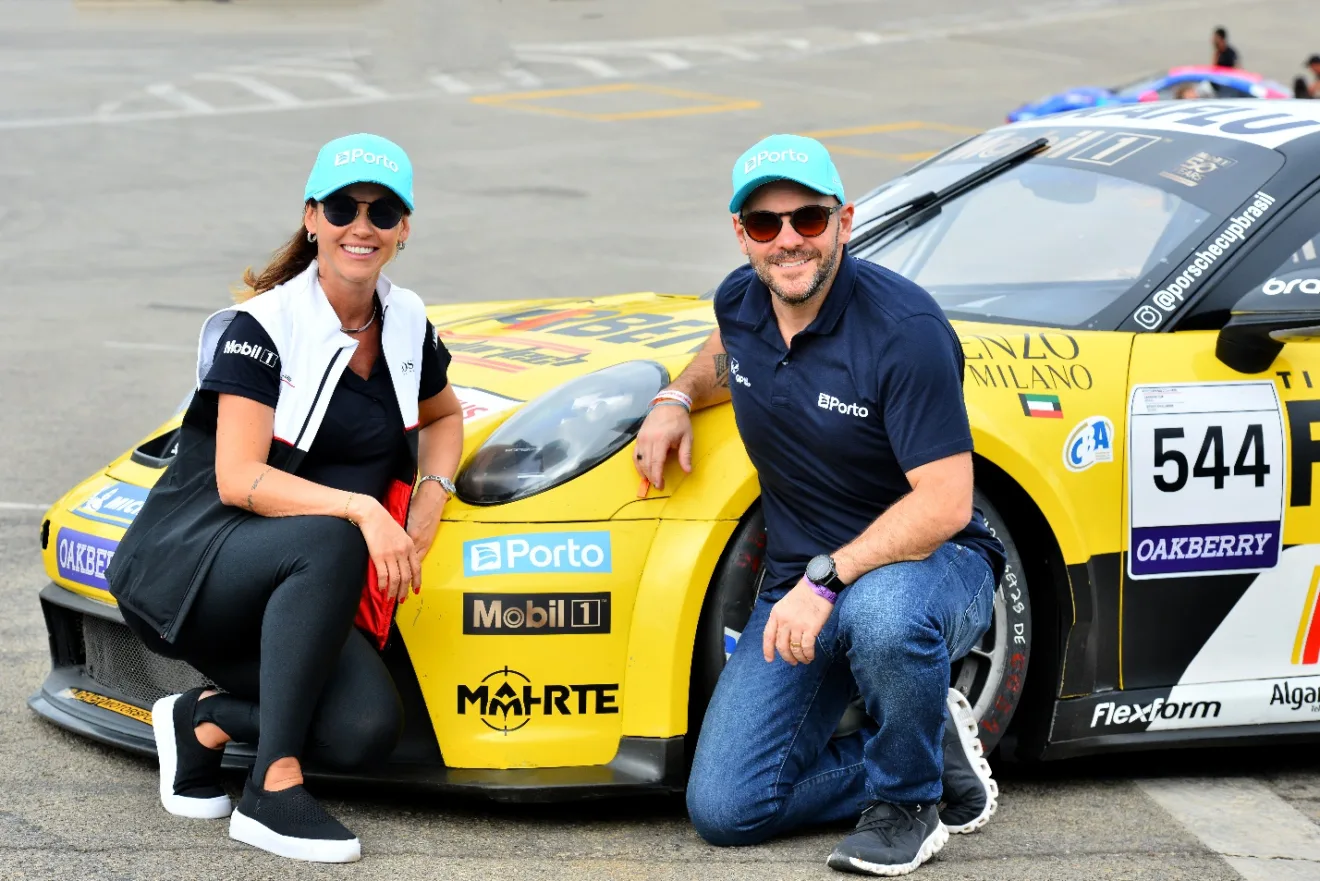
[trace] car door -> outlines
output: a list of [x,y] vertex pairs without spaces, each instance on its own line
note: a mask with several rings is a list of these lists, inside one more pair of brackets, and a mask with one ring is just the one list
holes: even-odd
[[[1124,524],[1126,546],[1121,593],[1121,665],[1123,689],[1169,689],[1148,712],[1150,730],[1320,721],[1320,487],[1313,483],[1313,466],[1320,461],[1320,340],[1297,328],[1320,323],[1320,196],[1312,195],[1255,241],[1248,252],[1222,275],[1172,332],[1137,334],[1130,364],[1126,440]],[[1253,339],[1269,350],[1257,364],[1245,365],[1231,356],[1226,304],[1251,313]],[[1270,342],[1270,328],[1295,329],[1281,344]],[[1233,334],[1243,325],[1235,314]]]

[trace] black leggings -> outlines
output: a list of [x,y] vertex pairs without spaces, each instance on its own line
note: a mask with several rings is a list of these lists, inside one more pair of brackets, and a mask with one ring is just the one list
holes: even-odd
[[284,757],[301,758],[306,745],[311,756],[341,770],[385,760],[395,744],[402,726],[402,705],[391,676],[371,641],[353,626],[369,555],[359,530],[344,520],[319,515],[282,518],[253,517],[242,522],[225,540],[173,645],[164,642],[145,623],[125,611],[125,620],[154,652],[189,663],[226,692],[198,702],[194,723],[213,722],[236,741],[258,744],[252,779],[260,785],[271,762]]

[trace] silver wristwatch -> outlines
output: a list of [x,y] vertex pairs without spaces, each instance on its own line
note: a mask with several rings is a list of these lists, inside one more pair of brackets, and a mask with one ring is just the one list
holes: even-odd
[[419,487],[423,483],[429,480],[438,482],[447,494],[451,497],[456,496],[456,486],[450,478],[433,474],[422,475],[419,481]]

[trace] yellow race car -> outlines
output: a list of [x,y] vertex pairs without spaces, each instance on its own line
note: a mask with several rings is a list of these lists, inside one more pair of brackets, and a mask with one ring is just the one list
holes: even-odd
[[[1320,403],[1320,102],[1178,102],[1096,107],[995,129],[956,145],[859,199],[852,254],[882,263],[927,287],[947,311],[963,340],[966,397],[976,448],[977,503],[1009,551],[990,632],[950,674],[978,713],[984,747],[1021,760],[1112,750],[1320,733],[1320,516],[1312,504]],[[706,701],[752,607],[765,542],[756,482],[727,405],[696,413],[692,474],[669,469],[663,489],[640,496],[630,450],[650,397],[682,369],[715,325],[707,297],[637,292],[578,301],[542,300],[435,307],[428,311],[454,356],[450,375],[466,407],[467,445],[454,499],[428,558],[424,592],[399,610],[385,656],[407,705],[407,731],[381,779],[524,800],[681,788]],[[43,561],[52,583],[41,592],[53,669],[29,704],[52,723],[141,752],[153,751],[148,709],[156,698],[201,683],[192,668],[148,654],[120,621],[103,578],[117,541],[172,456],[177,416],[56,502],[42,522]],[[241,767],[252,754],[231,743],[226,762]]]

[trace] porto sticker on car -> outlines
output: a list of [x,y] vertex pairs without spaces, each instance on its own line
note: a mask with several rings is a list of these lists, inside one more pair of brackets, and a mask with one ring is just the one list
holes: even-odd
[[475,577],[508,574],[589,573],[610,573],[612,569],[610,532],[602,531],[528,533],[465,541],[463,545],[464,573],[466,577]]
[[1087,418],[1077,424],[1066,439],[1063,450],[1063,461],[1068,470],[1074,472],[1084,471],[1101,462],[1112,462],[1114,455],[1113,445],[1114,427],[1111,420],[1104,416],[1098,415]]
[[1135,386],[1132,391],[1128,424],[1129,478],[1128,574],[1134,579],[1259,572],[1278,564],[1284,512],[1284,441],[1281,409],[1274,383],[1268,381]]

